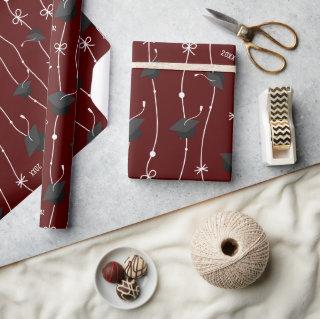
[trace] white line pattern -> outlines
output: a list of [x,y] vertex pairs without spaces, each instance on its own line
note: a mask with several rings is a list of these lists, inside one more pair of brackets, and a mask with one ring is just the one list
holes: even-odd
[[21,62],[25,67],[41,84],[46,90],[48,90],[47,86],[45,84],[31,69],[26,63],[23,59],[19,51],[16,46],[0,34],[0,38],[11,46],[13,47],[13,48],[16,52],[21,61]]
[[4,194],[1,188],[0,187],[0,192],[5,202],[9,209],[10,212],[12,210],[9,204],[7,199]]
[[27,134],[26,134],[16,127],[14,123],[9,116],[1,106],[0,109],[11,125],[18,133],[26,137],[27,137]]
[[[0,149],[7,161],[11,169],[17,180],[18,182],[20,179],[17,174],[7,154],[3,147],[0,144]],[[22,186],[31,192],[33,192],[33,190],[23,183],[22,182]]]
[[[1,61],[5,69],[15,84],[18,85],[19,83],[14,77],[12,73],[11,73],[3,59],[0,56],[0,61]],[[30,95],[27,95],[29,96],[27,97],[35,103],[42,107],[43,109],[47,109],[46,106],[45,106],[40,102],[34,98]],[[27,72],[29,76],[29,69],[27,69]]]
[[[198,166],[196,170],[198,175],[198,171],[200,171],[202,181],[204,181],[204,172],[208,172],[208,168],[206,164],[203,164],[203,152],[204,142],[206,134],[207,127],[212,110],[215,98],[216,88],[217,87],[213,87],[213,91],[210,106],[209,104],[209,109],[205,124],[203,131],[201,140],[200,159],[200,163],[199,168]],[[211,44],[209,44],[209,51],[210,63],[213,64],[211,48]]]
[[[181,103],[183,118],[186,119],[185,105],[184,103],[185,95],[184,88],[185,70],[183,70],[181,80],[180,91],[178,95],[181,100]],[[185,64],[187,64],[189,59],[190,54],[194,55],[196,54],[192,51],[197,48],[197,44],[189,43],[184,43],[183,45],[182,43],[183,53],[187,53],[186,57]],[[179,180],[181,180],[184,170],[187,157],[188,149],[188,138],[185,138],[184,155],[184,157],[181,169],[179,176]]]
[[[28,14],[22,15],[22,10],[20,9],[16,9],[15,12],[13,12],[9,4],[9,3],[10,2],[5,0],[8,10],[13,17],[12,23],[16,25],[19,24],[22,26],[24,26],[31,31],[32,30],[31,26],[26,23],[23,19],[24,18],[28,16]],[[48,54],[44,48],[41,42],[42,41],[36,41],[41,49],[45,54],[48,59],[49,59],[49,55]],[[20,45],[23,46],[23,45],[24,44]],[[27,42],[26,40],[25,42]]]
[[[141,175],[139,179],[151,179],[155,177],[156,177],[157,172],[153,169],[149,170],[149,166],[151,161],[156,155],[156,149],[158,138],[159,127],[158,110],[157,92],[154,79],[151,79],[154,99],[155,115],[156,125],[155,136],[153,145],[152,149],[149,153],[149,158],[146,165],[145,175]],[[147,42],[148,48],[148,55],[149,63],[151,60],[151,53],[150,42]],[[157,50],[155,50],[156,55],[157,54]]]

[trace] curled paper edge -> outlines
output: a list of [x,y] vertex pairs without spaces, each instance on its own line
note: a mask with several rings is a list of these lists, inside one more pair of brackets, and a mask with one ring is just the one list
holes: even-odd
[[[109,97],[110,61],[110,49],[107,53],[98,60],[93,69],[93,73],[91,87],[91,97],[93,102],[106,118],[108,119],[109,103]],[[101,85],[102,82],[105,85]]]

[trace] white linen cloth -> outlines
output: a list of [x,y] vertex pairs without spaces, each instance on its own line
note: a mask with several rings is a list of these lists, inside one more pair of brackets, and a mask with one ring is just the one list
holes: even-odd
[[[27,318],[55,319],[144,318],[168,319],[173,318],[222,319],[239,318],[270,319],[320,319],[319,267],[320,209],[320,165],[296,173],[184,209],[48,253],[0,269],[0,319]],[[265,230],[271,243],[271,258],[265,274],[254,284],[248,288],[236,290],[226,290],[212,287],[199,276],[192,266],[189,247],[192,234],[199,223],[219,210],[238,210],[255,218]],[[132,311],[123,311],[111,308],[96,292],[94,286],[94,272],[98,261],[107,251],[118,246],[130,246],[147,251],[155,261],[159,272],[159,283],[156,293],[148,303],[140,308]]]

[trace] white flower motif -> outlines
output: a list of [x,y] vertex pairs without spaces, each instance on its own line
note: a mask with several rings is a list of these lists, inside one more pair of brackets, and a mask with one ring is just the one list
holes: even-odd
[[21,188],[26,185],[24,184],[29,181],[25,178],[25,177],[24,175],[20,174],[20,179],[19,177],[17,181],[16,182],[16,184],[19,185],[17,186]]
[[230,121],[234,119],[234,114],[231,112],[230,111],[228,115],[229,121]]
[[192,53],[190,54],[194,55],[196,54],[192,51],[195,50],[197,48],[197,44],[193,43],[183,43],[182,46],[183,50],[184,49],[183,53]]
[[141,176],[140,179],[154,179],[152,178],[156,177],[157,173],[155,170],[149,170],[151,171],[147,172],[147,174]]
[[197,166],[195,170],[193,171],[197,173],[198,176],[201,172],[208,172],[208,166],[205,164],[201,166]]
[[96,45],[92,43],[91,44],[92,38],[89,36],[84,39],[80,37],[80,41],[79,46],[80,50],[83,50],[85,53],[88,48],[88,50],[93,59],[94,63],[98,62],[97,61],[90,47],[94,47]]
[[65,55],[64,51],[65,51],[67,47],[67,43],[55,43],[54,45],[54,49],[57,51],[55,51],[56,53]]
[[91,47],[95,46],[96,45],[91,43],[92,39],[90,36],[89,36],[84,39],[81,38],[80,45],[79,43],[79,48],[83,50],[84,52]]
[[28,16],[28,14],[22,15],[22,10],[20,9],[16,9],[14,13],[14,18],[12,19],[12,23],[16,25],[17,24],[23,25],[23,21],[22,19]]
[[45,17],[46,21],[50,15],[52,18],[53,14],[53,4],[49,4],[48,7],[44,7],[40,12],[40,15],[44,17]]

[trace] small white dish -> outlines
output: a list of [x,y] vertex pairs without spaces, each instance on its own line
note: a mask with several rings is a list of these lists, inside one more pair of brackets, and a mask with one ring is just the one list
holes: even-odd
[[[128,310],[137,308],[148,302],[156,290],[158,279],[157,270],[153,261],[148,254],[140,250],[128,247],[120,247],[110,251],[102,257],[97,266],[95,274],[95,285],[98,292],[106,301],[110,305],[119,309]],[[125,301],[119,298],[116,292],[116,284],[109,283],[103,278],[102,269],[108,262],[115,261],[119,263],[123,266],[126,258],[135,254],[140,255],[144,259],[148,266],[148,270],[146,275],[138,279],[137,280],[141,289],[140,295],[135,301]]]

